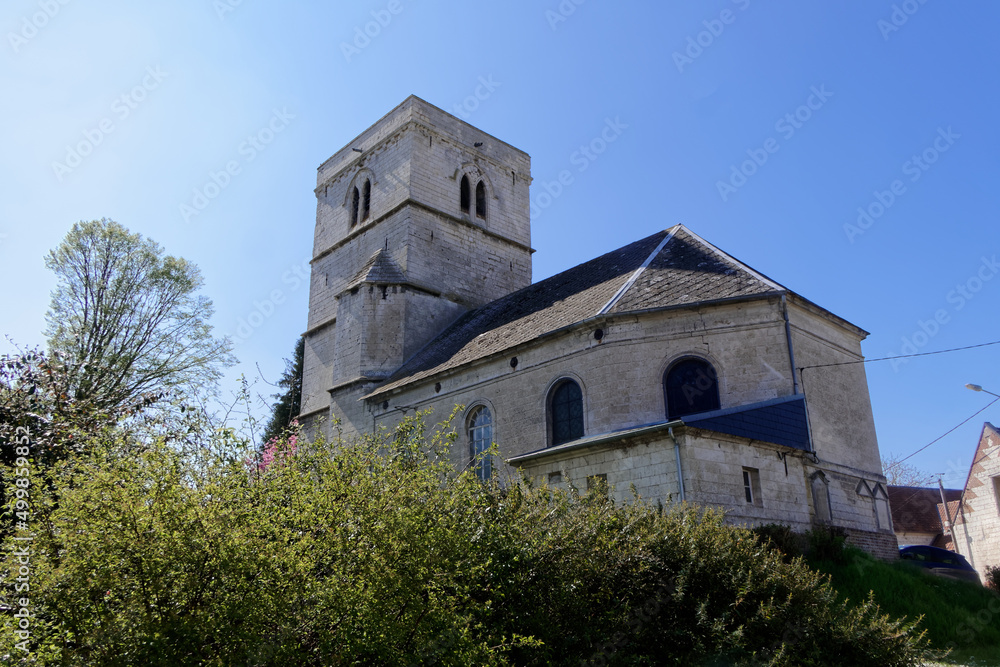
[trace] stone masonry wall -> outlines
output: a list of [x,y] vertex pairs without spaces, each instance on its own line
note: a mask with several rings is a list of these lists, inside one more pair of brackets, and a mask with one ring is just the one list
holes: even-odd
[[[789,367],[783,329],[777,321],[777,302],[758,301],[649,314],[640,318],[633,316],[617,317],[535,343],[376,399],[389,401],[390,407],[383,411],[376,407],[377,420],[390,424],[399,416],[393,406],[433,407],[435,415],[448,414],[456,403],[470,406],[481,400],[492,403],[497,441],[506,457],[544,448],[549,440],[545,401],[551,388],[560,378],[571,377],[583,388],[585,434],[595,434],[663,420],[667,416],[661,380],[668,366],[679,357],[695,354],[709,359],[718,371],[722,408],[793,394],[789,374],[777,375],[771,369]],[[593,329],[601,325],[605,333],[601,341],[594,340]],[[510,368],[511,356],[518,356],[517,370]],[[441,384],[441,392],[434,392],[435,381]]]
[[[809,414],[812,437],[817,455],[826,463],[843,465],[867,471],[876,471],[881,478],[881,465],[867,380],[863,362],[819,368],[806,368],[800,375],[801,383],[809,399]],[[790,301],[789,309],[796,366],[803,367],[861,361],[864,357],[859,343],[866,334],[860,330],[833,324],[828,317]]]
[[858,530],[847,530],[847,543],[857,547],[883,560],[890,561],[899,559],[898,543],[895,534],[888,532],[874,532]]
[[[751,526],[773,523],[784,524],[801,533],[812,528],[808,483],[805,476],[804,453],[682,427],[674,431],[681,458],[686,501],[725,510],[727,523]],[[588,477],[604,475],[616,501],[630,502],[633,487],[641,499],[652,504],[679,502],[681,497],[677,476],[676,454],[673,442],[665,431],[621,444],[605,444],[582,448],[527,461],[521,465],[522,472],[536,484],[546,483],[553,487],[564,488],[571,484],[581,491],[586,490]],[[745,468],[754,471],[753,502],[748,502],[745,494],[743,472]]]
[[[688,500],[699,504],[720,507],[727,510],[727,520],[733,523],[756,525],[768,523],[783,523],[800,532],[811,527],[810,494],[801,452],[789,452],[783,448],[747,444],[745,440],[727,437],[720,434],[697,431],[682,439],[681,454]],[[743,468],[756,470],[759,489],[754,489],[754,502],[747,502],[744,489]]]
[[551,487],[566,489],[571,485],[582,492],[586,491],[588,477],[604,475],[615,500],[619,502],[628,502],[633,499],[632,486],[641,499],[653,504],[679,502],[679,493],[673,444],[662,434],[657,438],[649,438],[620,445],[602,445],[528,462],[522,468],[523,474],[537,484],[546,484]]

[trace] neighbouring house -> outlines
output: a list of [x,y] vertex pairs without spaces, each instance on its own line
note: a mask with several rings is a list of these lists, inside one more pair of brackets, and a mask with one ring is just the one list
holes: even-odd
[[945,546],[963,555],[978,571],[982,581],[987,582],[986,570],[992,566],[1000,566],[1000,431],[987,421],[983,426],[966,482],[958,500],[948,499],[947,506],[939,504],[939,512],[946,521],[945,511],[953,524],[954,542]]
[[[623,502],[635,494],[654,503],[685,501],[724,508],[732,523],[784,523],[800,531],[823,524],[845,528],[851,541],[887,559],[897,555],[861,348],[868,333],[736,259],[685,226],[652,221],[649,235],[549,278],[532,284],[530,157],[525,153],[412,95],[318,167],[317,208],[300,419],[309,433],[331,432],[334,421],[345,436],[391,426],[410,413],[430,408],[441,418],[461,404],[459,444],[451,450],[454,463],[483,477],[520,475],[551,486],[608,487]],[[482,455],[495,442],[499,456]]]
[[[894,530],[899,546],[918,545],[925,545],[943,548],[951,548],[945,545],[950,542],[950,532],[946,535],[945,524],[939,511],[941,503],[941,489],[931,488],[889,485],[887,489]],[[961,489],[944,489],[945,500],[957,502],[961,496]]]

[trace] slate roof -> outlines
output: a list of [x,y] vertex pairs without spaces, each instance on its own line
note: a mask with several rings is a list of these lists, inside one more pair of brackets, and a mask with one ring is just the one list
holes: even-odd
[[603,314],[619,314],[639,310],[685,305],[736,297],[760,296],[788,292],[785,288],[711,245],[682,225],[676,225],[510,294],[465,314],[416,354],[368,397],[375,396],[534,340],[544,335]]
[[371,257],[361,269],[348,283],[344,290],[349,289],[363,283],[404,284],[408,281],[403,272],[391,258],[387,252],[380,248]]
[[[930,488],[889,485],[887,490],[893,524],[895,532],[910,532],[938,534],[942,532],[942,518],[939,514],[939,506],[941,502],[941,495],[938,488]],[[961,489],[945,489],[945,496],[948,501],[957,503],[961,496]]]
[[749,268],[701,239],[682,226],[678,226],[673,237],[653,259],[610,311],[615,313],[759,294],[785,290],[782,286]]
[[507,462],[515,465],[528,460],[540,458],[569,451],[587,448],[608,443],[618,443],[639,436],[646,436],[656,432],[664,430],[669,426],[682,426],[679,420],[670,421],[664,420],[663,421],[635,426],[604,433],[588,436],[552,447],[548,447],[510,457]]
[[810,451],[809,435],[804,395],[794,395],[753,404],[682,417],[684,425],[781,445],[805,451]]

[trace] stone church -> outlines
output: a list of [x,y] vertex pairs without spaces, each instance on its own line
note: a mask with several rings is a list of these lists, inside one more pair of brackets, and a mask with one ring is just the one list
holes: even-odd
[[[846,528],[850,541],[887,558],[896,552],[864,366],[860,345],[868,333],[737,260],[683,225],[670,226],[533,285],[529,212],[530,156],[413,95],[319,166],[316,190],[317,208],[300,421],[309,429],[328,429],[335,418],[346,435],[391,426],[412,411],[431,408],[440,419],[464,404],[453,462],[482,476],[518,474],[552,486],[599,487],[626,501],[634,491],[651,502],[685,501],[724,508],[731,522],[754,524],[780,522],[802,531],[821,523]],[[499,456],[480,456],[495,441]]]

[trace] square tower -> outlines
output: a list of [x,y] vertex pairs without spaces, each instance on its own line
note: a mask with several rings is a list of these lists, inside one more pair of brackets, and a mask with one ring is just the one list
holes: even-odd
[[310,423],[321,417],[341,419],[345,434],[371,429],[370,415],[357,399],[378,385],[461,314],[531,284],[531,259],[529,210],[530,156],[413,95],[319,166],[316,191],[317,210],[303,376],[302,419]]

